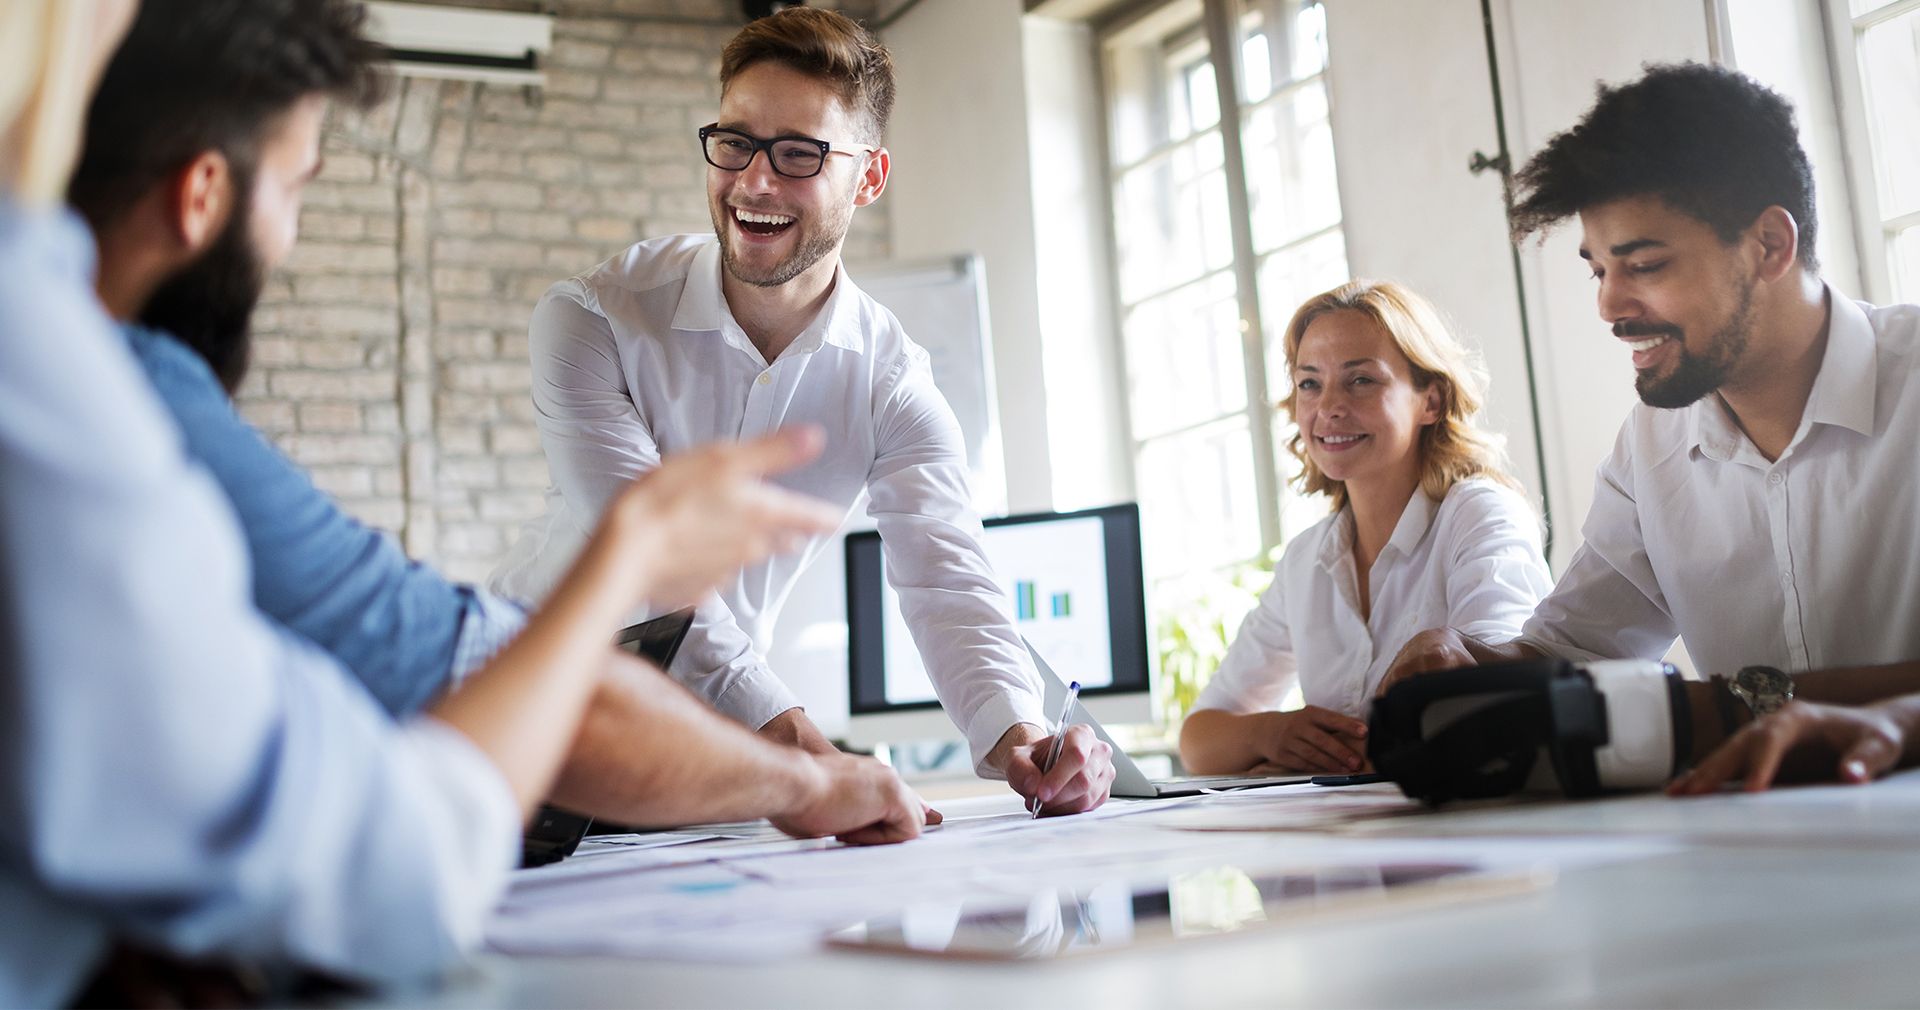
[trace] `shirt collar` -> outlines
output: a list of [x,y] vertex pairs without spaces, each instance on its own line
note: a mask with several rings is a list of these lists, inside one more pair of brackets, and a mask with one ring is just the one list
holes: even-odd
[[1428,533],[1438,508],[1436,501],[1427,496],[1422,488],[1416,487],[1403,511],[1385,548],[1395,551],[1402,556],[1409,556]]
[[[1876,343],[1871,324],[1861,306],[1827,286],[1826,295],[1830,308],[1827,344],[1803,416],[1803,432],[1816,423],[1844,427],[1865,435],[1873,435],[1877,386]],[[1690,406],[1690,448],[1697,448],[1710,457],[1724,462],[1733,458],[1745,437],[1734,422],[1722,400],[1716,395],[1703,398]]]
[[1329,572],[1336,571],[1342,558],[1350,556],[1354,529],[1354,520],[1350,506],[1335,514],[1327,535],[1322,539],[1316,560],[1317,566]]
[[1871,323],[1860,305],[1829,288],[1826,293],[1831,307],[1827,346],[1806,409],[1806,419],[1812,423],[1844,427],[1864,435],[1873,435],[1876,406],[1877,379],[1876,342]]
[[[1403,510],[1382,553],[1391,550],[1402,556],[1409,556],[1429,532],[1438,509],[1438,504],[1417,487]],[[1353,553],[1354,519],[1350,506],[1338,512],[1328,536],[1321,543],[1317,559],[1318,566],[1330,572]]]
[[[735,320],[725,300],[721,279],[723,266],[720,242],[716,239],[702,246],[693,261],[670,326],[676,330],[720,333],[730,344],[751,351],[754,345]],[[843,264],[836,263],[833,288],[823,309],[789,347],[787,353],[809,353],[829,343],[858,353],[865,351],[868,314],[862,293],[847,275]]]

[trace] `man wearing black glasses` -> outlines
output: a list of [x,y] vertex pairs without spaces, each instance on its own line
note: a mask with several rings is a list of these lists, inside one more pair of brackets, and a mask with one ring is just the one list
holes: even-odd
[[[1067,731],[1060,757],[1042,769],[1051,746],[1040,686],[980,545],[961,433],[950,409],[933,384],[925,352],[910,341],[893,316],[859,290],[841,268],[841,250],[854,210],[878,199],[887,183],[891,156],[880,145],[893,100],[892,60],[870,33],[840,15],[801,6],[749,24],[729,42],[722,56],[720,117],[700,130],[715,237],[686,235],[646,241],[547,292],[532,318],[533,397],[553,483],[548,514],[528,528],[492,581],[496,592],[535,602],[557,582],[615,490],[675,452],[717,438],[740,438],[794,423],[815,423],[827,431],[827,448],[817,463],[781,479],[786,485],[851,509],[864,491],[887,548],[889,576],[941,702],[969,742],[977,772],[1006,778],[1015,790],[1054,814],[1084,811],[1105,802],[1113,776],[1109,750],[1084,726]],[[798,575],[827,542],[821,537],[793,555],[749,569],[700,610],[673,673],[715,706],[768,737],[821,753],[833,749],[763,658],[779,609]]]

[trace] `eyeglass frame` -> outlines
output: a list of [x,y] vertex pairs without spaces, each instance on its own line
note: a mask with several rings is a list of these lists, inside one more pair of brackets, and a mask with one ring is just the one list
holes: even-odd
[[[698,128],[698,133],[703,157],[709,165],[722,171],[744,172],[751,166],[753,159],[763,151],[767,153],[769,167],[776,175],[791,179],[804,179],[817,177],[824,169],[827,157],[835,153],[848,154],[871,154],[881,149],[872,145],[852,144],[837,148],[829,142],[801,134],[785,134],[766,139],[759,138],[740,130],[724,127],[715,122]],[[820,163],[813,173],[798,176],[782,171],[777,165],[772,149],[775,144],[789,141],[801,142],[817,145],[820,150]],[[717,133],[727,134],[745,139],[754,146],[747,160],[738,168],[728,168],[715,162],[707,148],[708,138]]]

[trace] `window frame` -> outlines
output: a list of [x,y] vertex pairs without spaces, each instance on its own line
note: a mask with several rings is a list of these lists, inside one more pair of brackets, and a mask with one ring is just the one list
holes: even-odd
[[1822,10],[1826,48],[1834,89],[1854,227],[1856,253],[1860,266],[1865,299],[1875,304],[1891,304],[1894,300],[1889,247],[1896,233],[1920,225],[1920,211],[1889,219],[1882,215],[1879,205],[1879,181],[1875,173],[1874,139],[1867,109],[1859,43],[1860,36],[1871,27],[1920,10],[1920,0],[1892,0],[1867,13],[1853,16],[1850,0],[1824,0]]
[[[1315,84],[1321,87],[1331,110],[1330,53],[1313,74],[1274,80],[1265,96],[1249,102],[1241,97],[1243,16],[1258,9],[1268,17],[1298,0],[1200,0],[1200,35],[1207,40],[1207,59],[1213,65],[1220,115],[1211,127],[1191,131],[1178,140],[1160,141],[1123,163],[1117,159],[1112,141],[1117,98],[1108,49],[1113,40],[1182,0],[1131,4],[1123,15],[1096,26],[1095,44],[1099,57],[1099,91],[1107,142],[1101,156],[1106,178],[1106,200],[1110,215],[1118,213],[1117,193],[1124,174],[1196,143],[1215,130],[1221,138],[1232,256],[1228,263],[1177,282],[1168,282],[1128,300],[1121,289],[1118,229],[1108,228],[1109,256],[1115,282],[1111,288],[1114,339],[1122,368],[1130,463],[1137,476],[1142,455],[1151,444],[1243,417],[1251,450],[1260,544],[1255,555],[1223,563],[1222,569],[1266,561],[1294,530],[1284,528],[1282,499],[1285,483],[1281,459],[1283,414],[1270,381],[1270,342],[1260,300],[1259,271],[1268,260],[1335,233],[1345,236],[1344,206],[1333,222],[1260,251],[1255,241],[1243,130],[1250,116]],[[1126,342],[1125,320],[1130,309],[1186,287],[1202,284],[1223,274],[1233,277],[1246,394],[1242,408],[1146,435],[1133,431],[1133,366]],[[1182,573],[1156,573],[1155,581]]]

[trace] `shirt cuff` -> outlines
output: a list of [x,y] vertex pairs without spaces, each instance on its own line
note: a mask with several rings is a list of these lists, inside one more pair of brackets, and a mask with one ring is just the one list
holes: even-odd
[[451,685],[456,687],[472,673],[487,662],[518,635],[526,623],[527,615],[519,607],[492,593],[475,588],[466,588],[467,599],[455,646],[451,676]]
[[1040,700],[1032,695],[1015,696],[1003,693],[991,697],[972,714],[964,728],[972,755],[976,774],[983,778],[999,780],[1005,777],[1004,769],[990,769],[986,762],[999,740],[1014,726],[1021,723],[1031,724],[1050,734],[1053,728],[1047,717],[1042,714]]
[[728,683],[711,701],[716,709],[756,732],[774,718],[788,710],[804,707],[790,688],[762,664],[756,664],[733,671]]
[[520,808],[508,784],[491,760],[462,733],[434,717],[419,717],[403,725],[397,737],[400,748],[411,753],[440,802],[419,806],[420,823],[407,830],[419,830],[431,837],[436,857],[433,863],[441,919],[447,935],[463,950],[472,950],[480,943],[487,917],[500,900],[519,858],[522,829]]

